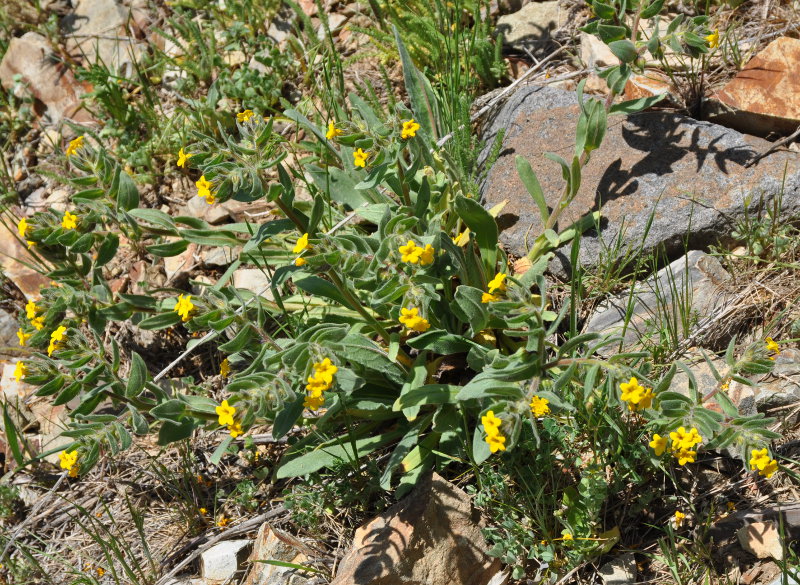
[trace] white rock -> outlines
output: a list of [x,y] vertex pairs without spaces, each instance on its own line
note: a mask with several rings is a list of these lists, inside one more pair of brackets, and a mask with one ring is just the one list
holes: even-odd
[[783,549],[777,523],[773,521],[769,520],[768,521],[756,522],[745,526],[736,532],[739,542],[744,549],[760,559],[768,558],[772,558],[778,561],[783,560]]
[[550,0],[542,2],[533,2],[525,6],[519,11],[500,17],[497,22],[497,31],[503,34],[503,40],[504,44],[520,49],[529,48],[534,49],[549,41],[552,31],[562,27],[567,22],[568,10],[560,6],[559,0]]
[[252,540],[232,540],[221,542],[200,555],[200,573],[202,578],[209,582],[223,582],[234,576],[247,557]]
[[633,553],[625,553],[602,566],[599,571],[605,585],[629,585],[634,583],[637,578],[637,568],[635,558]]
[[605,43],[595,36],[587,33],[581,32],[580,37],[581,49],[580,58],[590,69],[610,67],[619,64],[619,60],[611,51]]
[[233,275],[233,283],[234,287],[251,291],[255,294],[262,296],[271,300],[274,298],[271,291],[270,284],[271,281],[268,275],[261,269],[237,269]]

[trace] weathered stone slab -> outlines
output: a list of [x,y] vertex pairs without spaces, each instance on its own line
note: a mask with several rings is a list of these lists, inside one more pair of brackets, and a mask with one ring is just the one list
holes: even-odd
[[560,6],[558,0],[549,0],[541,2],[533,2],[526,5],[516,12],[502,16],[497,20],[497,32],[503,34],[503,43],[513,50],[524,52],[529,51],[538,56],[545,56],[551,41],[552,32],[566,24],[569,10],[565,7]]
[[[699,251],[690,251],[687,255],[673,262],[645,281],[636,285],[632,293],[626,292],[611,298],[600,306],[590,317],[585,328],[586,332],[592,332],[608,335],[621,336],[623,348],[630,348],[641,343],[648,334],[656,334],[666,326],[677,328],[673,333],[682,339],[688,334],[693,323],[708,316],[725,302],[726,296],[724,285],[730,276],[717,259]],[[616,352],[617,346],[605,346],[599,351],[611,353]]]
[[710,117],[716,121],[741,131],[760,136],[765,136],[771,133],[790,134],[800,126],[800,78],[797,73],[800,68],[800,40],[786,37],[782,37],[773,41],[753,58],[746,65],[708,104]]
[[[682,255],[686,248],[702,250],[714,242],[731,243],[730,232],[737,219],[742,217],[747,197],[753,212],[762,196],[767,205],[783,190],[781,217],[800,215],[800,155],[789,152],[776,152],[749,168],[744,166],[771,146],[769,142],[719,126],[672,113],[647,112],[634,115],[610,117],[605,141],[584,169],[582,186],[571,206],[562,214],[558,227],[562,229],[597,209],[601,211],[600,231],[589,232],[583,236],[579,260],[585,266],[597,266],[602,252],[610,248],[619,236],[623,249],[646,253],[662,246],[670,259]],[[528,159],[538,177],[551,207],[559,199],[565,185],[559,166],[541,155],[549,150],[570,161],[573,157],[575,129],[579,111],[575,94],[547,87],[529,86],[512,95],[482,133],[489,146],[500,129],[506,130],[501,155],[490,171],[482,191],[487,208],[507,198],[511,200],[498,219],[502,242],[514,255],[524,255],[528,249],[526,237],[531,243],[542,227],[537,207],[519,179],[514,162],[517,154]],[[565,247],[550,267],[555,274],[565,276],[569,268],[569,252]],[[647,225],[651,214],[654,218],[648,232]]]

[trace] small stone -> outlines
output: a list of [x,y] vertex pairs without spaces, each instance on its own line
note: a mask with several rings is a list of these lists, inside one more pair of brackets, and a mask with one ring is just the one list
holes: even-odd
[[564,26],[567,22],[568,10],[560,6],[559,0],[549,0],[542,2],[533,2],[524,6],[521,10],[500,17],[497,22],[497,32],[503,34],[503,44],[513,49],[524,53],[530,51],[533,55],[544,56],[551,41],[552,32]]
[[[178,255],[164,258],[164,271],[166,275],[168,284],[180,284],[185,280],[196,266],[197,262],[195,258],[198,246],[194,243],[190,243],[184,252]],[[172,241],[178,241],[180,238],[167,238],[167,242]]]
[[262,269],[237,269],[233,275],[233,286],[238,289],[243,289],[248,290],[257,295],[262,296],[270,300],[274,299],[270,285],[271,281],[270,277]]
[[4,229],[0,229],[0,271],[16,285],[28,299],[38,299],[40,295],[40,289],[44,286],[49,286],[51,280],[29,267],[27,264],[35,265],[35,260],[24,245],[16,238],[16,234]]
[[196,196],[192,196],[181,210],[181,214],[190,215],[202,219],[212,225],[221,223],[230,217],[228,211],[220,203],[216,203],[209,205],[204,198]]
[[266,559],[301,565],[306,565],[311,557],[315,556],[313,549],[292,535],[276,529],[265,523],[261,527],[255,540],[252,552],[248,558],[251,568],[241,585],[304,585],[310,581],[302,571],[289,567],[282,567],[259,562]]
[[714,96],[715,100],[709,104],[709,119],[753,135],[766,136],[771,133],[790,134],[800,126],[800,81],[796,72],[800,69],[800,40],[787,37],[782,37],[773,41],[753,58],[746,65],[727,85]]
[[765,521],[761,522],[755,522],[745,526],[736,532],[740,545],[748,552],[754,555],[759,559],[772,558],[778,561],[783,560],[783,548],[779,532],[777,523],[773,521]]
[[318,15],[318,8],[317,4],[315,0],[299,0],[298,3],[301,8],[306,16],[310,17]]
[[232,578],[243,565],[253,541],[244,539],[220,542],[208,550],[202,553],[200,559],[200,575],[208,582],[223,582]]
[[[348,17],[340,13],[328,14],[328,26],[332,36],[337,36],[339,32],[348,19]],[[317,32],[317,35],[320,40],[324,39],[327,33],[325,27],[321,24]]]
[[223,247],[221,246],[203,250],[200,254],[200,261],[207,267],[224,267],[229,265],[235,261],[241,251],[240,247],[235,248]]
[[[659,333],[661,326],[657,315],[696,315],[698,320],[705,318],[726,300],[723,285],[731,278],[717,259],[699,251],[691,251],[685,256],[675,261],[644,282],[635,286],[632,299],[628,292],[613,297],[601,305],[588,320],[585,331],[606,335],[624,335],[623,347],[629,348],[637,344],[648,335]],[[605,355],[616,351],[617,345],[601,347],[600,353]],[[679,330],[678,335],[687,333]]]
[[57,211],[62,213],[67,210],[70,202],[70,192],[67,188],[61,187],[55,189],[46,197],[45,202],[47,206],[52,208]]
[[350,585],[357,583],[382,585],[484,585],[499,572],[501,562],[486,555],[486,543],[481,531],[482,525],[472,508],[469,496],[460,489],[434,473],[422,479],[411,494],[356,531],[352,547],[342,560],[332,585]]
[[648,70],[643,74],[632,74],[625,85],[624,94],[625,99],[629,100],[645,98],[657,96],[664,96],[670,102],[676,103],[677,90],[670,79],[666,74],[653,70]]
[[246,61],[246,55],[242,51],[236,50],[225,54],[223,59],[226,64],[233,67],[240,65]]
[[627,585],[635,583],[637,579],[637,568],[634,553],[625,553],[602,566],[599,571],[605,585]]
[[619,65],[619,59],[615,56],[604,42],[594,35],[582,32],[580,34],[580,56],[582,61],[590,69],[601,69],[612,66]]
[[28,92],[46,107],[51,123],[56,123],[66,116],[79,123],[87,123],[91,121],[91,116],[81,108],[80,96],[91,88],[87,85],[82,84],[76,80],[71,70],[59,62],[46,38],[36,32],[28,32],[21,37],[11,39],[5,54],[0,63],[0,83],[7,91],[15,90]]

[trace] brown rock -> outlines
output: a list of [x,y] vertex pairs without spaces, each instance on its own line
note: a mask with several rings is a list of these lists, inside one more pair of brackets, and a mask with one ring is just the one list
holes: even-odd
[[772,42],[763,50],[750,60],[741,72],[714,96],[718,102],[711,104],[710,119],[748,133],[763,136],[773,133],[790,134],[800,126],[800,78],[797,73],[800,68],[800,40],[786,37],[782,37]]
[[626,85],[624,91],[624,96],[626,100],[638,99],[661,95],[666,96],[669,100],[674,102],[677,94],[677,90],[668,76],[658,71],[652,70],[648,70],[643,74],[632,74]]
[[755,522],[741,528],[737,533],[740,544],[744,549],[760,559],[768,558],[772,558],[779,561],[783,559],[783,548],[777,524],[773,521],[766,521],[762,522]]
[[315,555],[314,551],[306,544],[292,535],[276,529],[265,523],[260,528],[247,563],[252,567],[241,585],[305,585],[308,581],[303,572],[296,569],[267,564],[259,561],[268,560],[273,560],[301,565],[306,565]]
[[36,265],[36,261],[31,255],[25,246],[17,239],[16,234],[4,229],[0,229],[0,268],[7,278],[13,281],[22,292],[29,300],[40,298],[40,288],[49,285],[50,280],[25,264]]
[[14,76],[19,75],[23,84],[32,97],[43,105],[46,110],[51,122],[56,123],[65,117],[70,118],[79,123],[85,123],[92,120],[88,113],[80,109],[81,105],[80,96],[91,87],[79,83],[70,70],[58,61],[45,37],[35,32],[29,32],[21,37],[12,39],[0,65],[0,82],[6,90],[14,90],[16,83]]
[[422,480],[411,494],[356,531],[353,546],[343,559],[331,585],[486,585],[499,570],[500,562],[487,556],[479,516],[472,510],[468,495],[434,473]]
[[[750,168],[744,165],[769,148],[771,143],[713,124],[666,112],[646,112],[634,115],[609,117],[606,138],[582,172],[582,184],[575,198],[562,215],[556,227],[561,230],[595,210],[600,210],[599,232],[587,231],[581,241],[580,262],[589,269],[611,253],[610,262],[624,253],[643,254],[662,247],[671,260],[683,254],[686,248],[701,250],[714,243],[731,244],[731,227],[742,218],[746,199],[753,208],[762,203],[768,206],[782,193],[781,218],[800,215],[800,156],[791,152],[776,152]],[[502,243],[516,256],[526,255],[530,242],[543,230],[539,210],[518,177],[515,161],[517,154],[528,160],[536,173],[550,208],[556,204],[566,186],[559,165],[543,157],[543,152],[552,152],[571,162],[574,152],[575,130],[579,112],[574,94],[546,87],[526,86],[510,97],[480,136],[490,145],[501,128],[506,132],[500,157],[491,169],[482,190],[487,209],[506,199],[511,200],[498,218]],[[569,271],[569,247],[559,252],[549,268],[562,277]]]

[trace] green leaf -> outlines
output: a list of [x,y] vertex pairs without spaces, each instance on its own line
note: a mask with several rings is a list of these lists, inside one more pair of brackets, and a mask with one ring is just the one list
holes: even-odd
[[652,18],[659,14],[666,0],[653,0],[640,14],[640,19],[645,20]]
[[8,404],[3,401],[3,417],[5,434],[9,448],[11,449],[12,455],[18,467],[22,467],[24,464],[24,459],[20,445],[18,432],[11,418],[8,413]]
[[549,218],[549,209],[541,186],[536,175],[527,159],[517,154],[515,159],[517,171],[520,178],[539,209],[542,223],[544,226]]
[[434,330],[422,334],[416,337],[410,339],[406,342],[412,348],[421,350],[426,349],[431,351],[440,355],[447,355],[469,351],[474,346],[478,344],[459,335],[440,330]]
[[396,400],[393,406],[393,411],[398,411],[415,406],[434,404],[454,404],[461,387],[456,385],[438,384],[429,384],[415,388],[404,393]]
[[436,122],[439,118],[438,103],[430,83],[423,73],[416,68],[401,38],[396,26],[392,26],[403,69],[403,73],[406,89],[415,119],[427,135],[435,140],[439,138]]
[[189,245],[189,242],[185,240],[179,240],[175,241],[147,246],[146,249],[150,254],[160,257],[173,257],[185,252]]
[[70,401],[77,396],[80,392],[82,388],[82,384],[78,381],[71,384],[62,390],[58,395],[53,401],[53,406],[58,406],[66,403]]
[[149,426],[144,416],[140,413],[136,407],[131,404],[128,404],[128,409],[131,415],[131,425],[135,433],[142,436],[148,434],[149,430]]
[[220,229],[184,229],[180,230],[181,237],[191,242],[208,246],[237,246],[243,243],[232,231]]
[[169,215],[157,209],[146,209],[136,208],[138,209],[133,209],[128,212],[134,218],[146,221],[160,227],[167,229],[177,235],[177,231],[175,223]]
[[181,322],[181,317],[174,311],[164,313],[144,319],[138,323],[138,328],[146,330],[158,330],[167,328],[175,325]]
[[252,338],[252,328],[249,324],[245,324],[240,330],[235,337],[226,343],[219,346],[219,351],[228,354],[239,352],[246,347],[246,346]]
[[308,165],[304,168],[311,176],[314,182],[320,190],[328,194],[333,201],[346,205],[354,210],[364,204],[374,202],[369,195],[370,191],[355,189],[356,182],[350,174],[335,167],[328,167],[324,169],[314,165]]
[[618,113],[627,114],[633,114],[645,110],[664,99],[666,95],[658,95],[654,96],[631,100],[612,105],[609,111],[609,114],[614,114]]
[[94,237],[92,233],[87,233],[78,238],[69,248],[70,252],[77,254],[82,254],[88,252],[91,248],[94,242]]
[[302,290],[314,296],[321,296],[332,300],[340,304],[345,307],[351,307],[351,304],[344,298],[336,287],[328,281],[318,276],[312,275],[293,279],[295,285]]
[[[284,459],[277,468],[276,479],[304,476],[315,472],[322,468],[331,466],[341,462],[353,462],[384,446],[393,441],[401,434],[397,430],[380,434],[352,441],[350,436],[346,435],[339,437],[335,441],[319,446],[314,450],[308,453],[288,459]],[[353,442],[355,446],[356,452],[353,451]]]
[[109,262],[115,256],[119,246],[119,236],[114,233],[110,233],[105,236],[102,243],[98,249],[97,256],[95,263],[96,266],[103,266]]
[[597,0],[592,0],[591,5],[595,15],[600,18],[606,20],[613,20],[616,16],[616,11],[614,7],[610,5],[600,2]]
[[213,465],[218,465],[221,459],[227,451],[229,447],[233,440],[232,436],[228,434],[221,442],[217,447],[212,454],[210,458],[210,463]]
[[495,220],[477,201],[458,195],[455,200],[454,205],[455,210],[458,215],[475,235],[487,273],[493,273],[496,265],[498,237],[498,228]]
[[484,378],[482,379],[474,379],[463,386],[457,396],[458,401],[489,398],[505,398],[509,400],[518,400],[522,398],[524,394],[519,384],[510,384],[509,382],[492,378]]
[[630,63],[636,60],[638,54],[635,45],[630,40],[625,39],[621,40],[617,40],[607,44],[612,53],[620,59],[624,63]]
[[116,185],[116,199],[118,207],[123,210],[128,211],[138,208],[140,199],[138,189],[130,176],[122,169],[118,167],[115,184],[117,185],[112,184],[112,191]]
[[454,296],[454,300],[450,305],[453,312],[461,321],[470,325],[469,337],[473,336],[485,328],[489,318],[487,305],[481,301],[484,292],[476,288],[462,285],[457,288]]
[[144,361],[138,353],[134,351],[131,356],[131,369],[126,387],[125,394],[126,398],[131,398],[139,396],[144,389],[148,376],[148,372],[147,367]]
[[170,399],[158,405],[150,410],[150,414],[154,417],[161,420],[166,420],[177,421],[184,413],[186,406],[184,402],[178,399]]
[[597,28],[597,34],[603,42],[607,44],[624,38],[628,35],[628,30],[626,27],[622,26],[599,24]]
[[158,440],[159,445],[164,446],[177,441],[185,439],[190,437],[195,427],[194,419],[185,418],[178,422],[174,422],[169,420],[164,421],[159,431]]

